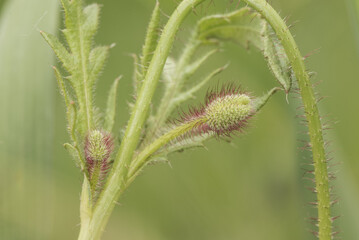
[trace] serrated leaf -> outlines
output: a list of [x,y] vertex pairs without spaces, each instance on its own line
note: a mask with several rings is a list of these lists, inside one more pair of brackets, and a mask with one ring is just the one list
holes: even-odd
[[116,105],[116,98],[118,86],[119,81],[121,77],[120,77],[116,79],[112,85],[109,93],[107,102],[107,106],[105,114],[104,129],[108,132],[112,132],[113,126],[115,121]]
[[204,18],[198,23],[197,30],[198,39],[205,43],[209,42],[230,41],[237,43],[247,48],[248,48],[250,44],[261,50],[263,47],[261,36],[264,21],[258,13],[253,11],[249,8],[245,7],[237,11],[227,14],[209,16]]
[[[70,2],[69,0],[61,0],[65,15],[65,24],[66,28],[63,31],[64,34],[67,40],[67,42],[71,50],[79,48],[78,43],[76,37],[76,33],[78,29],[77,24],[80,20],[80,16],[78,16],[78,12],[83,12],[82,11],[82,1],[80,0],[74,0]],[[81,9],[81,11],[78,11],[78,9]]]
[[87,6],[86,6],[83,11],[84,19],[82,26],[84,32],[86,36],[89,36],[90,38],[94,35],[97,30],[98,26],[99,14],[100,9],[98,4],[92,4]]
[[93,43],[93,37],[98,27],[99,7],[96,3],[83,8],[83,0],[74,0],[70,1],[66,0],[62,0],[62,4],[65,12],[65,24],[66,28],[63,31],[72,56],[72,62],[65,58],[60,59],[64,65],[70,66],[68,68],[70,75],[68,78],[70,82],[76,97],[75,100],[78,106],[78,110],[76,114],[77,122],[77,131],[83,138],[88,130],[96,127],[96,107],[93,106],[93,94],[95,82],[103,66],[108,54],[108,47],[99,47],[91,50]]
[[109,51],[110,47],[108,46],[99,46],[91,50],[89,57],[89,72],[90,77],[89,77],[92,87],[94,87],[95,81],[98,77],[100,73],[103,69],[105,63],[109,55]]
[[293,78],[292,80],[293,74],[291,68],[290,62],[286,54],[284,49],[276,35],[270,25],[266,23],[263,29],[263,43],[264,47],[263,52],[264,55],[267,60],[269,67],[279,83],[287,93],[290,91],[292,84]]
[[69,97],[66,89],[65,84],[62,77],[60,73],[56,67],[53,67],[58,86],[60,90],[60,92],[64,99],[67,109],[70,109],[70,103],[71,101]]
[[58,39],[57,37],[49,33],[48,33],[41,31],[41,35],[43,36],[46,41],[51,47],[55,53],[56,55],[63,64],[64,66],[69,72],[72,71],[73,63],[73,59],[71,55],[64,46]]

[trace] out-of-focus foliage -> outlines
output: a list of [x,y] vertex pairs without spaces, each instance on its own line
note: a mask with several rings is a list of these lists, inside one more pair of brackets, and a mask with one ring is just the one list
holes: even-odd
[[[295,94],[289,96],[290,106],[286,103],[284,94],[278,94],[262,111],[244,135],[235,139],[232,145],[214,140],[206,144],[209,150],[199,149],[180,154],[171,154],[172,168],[165,164],[149,167],[145,173],[136,180],[120,201],[109,223],[104,239],[160,240],[165,239],[183,240],[200,239],[276,239],[314,239],[307,229],[311,228],[307,218],[315,215],[308,204],[315,197],[305,188],[313,186],[304,170],[310,158],[309,153],[298,150],[306,136],[300,133],[306,129],[299,124],[295,109],[299,104]],[[82,176],[62,146],[68,139],[66,131],[64,104],[58,92],[50,66],[53,60],[50,49],[41,38],[38,29],[54,32],[61,27],[56,25],[58,0],[9,0],[7,5],[1,4],[0,43],[0,108],[1,112],[0,127],[0,193],[0,239],[75,239],[79,229],[79,196]],[[347,8],[343,1],[309,0],[293,1],[273,0],[274,7],[282,13],[282,17],[290,16],[287,21],[289,25],[299,20],[292,29],[303,55],[321,49],[307,60],[308,69],[317,72],[312,82],[324,81],[316,88],[323,96],[331,96],[320,103],[322,115],[331,114],[323,120],[339,120],[327,138],[334,141],[330,148],[335,151],[333,163],[341,161],[338,177],[347,176],[337,181],[335,188],[340,197],[340,205],[334,208],[342,217],[337,220],[343,239],[357,239],[358,211],[359,168],[357,140],[359,115],[356,110],[359,102],[357,98],[359,63],[353,29],[348,16]],[[100,107],[104,108],[109,87],[120,72],[124,78],[120,81],[117,117],[121,121],[114,128],[118,133],[129,117],[127,102],[131,102],[133,62],[129,54],[141,52],[145,32],[155,1],[135,0],[131,1],[97,1],[103,4],[100,27],[96,42],[106,45],[116,42],[116,47],[110,50],[110,57],[97,92]],[[260,52],[253,49],[247,51],[232,44],[227,44],[223,51],[210,60],[200,71],[202,76],[209,71],[230,61],[229,67],[215,81],[238,81],[248,90],[259,96],[276,84]],[[178,57],[196,20],[205,15],[228,12],[238,8],[237,1],[226,1],[213,0],[197,8],[180,31],[171,56]],[[161,0],[161,14],[170,13],[177,2]],[[192,103],[202,100],[206,91],[202,91]],[[5,23],[9,25],[7,34],[3,35]],[[6,23],[5,19],[13,19]]]
[[56,93],[50,66],[53,62],[53,56],[39,36],[39,28],[56,30],[58,21],[58,4],[56,0],[36,0],[32,1],[22,0],[7,1],[1,11],[0,22],[0,108],[1,115],[0,122],[0,190],[1,194],[0,201],[0,239],[52,239],[54,228],[54,217],[56,210],[54,180],[53,175],[54,147],[55,109],[54,94]]

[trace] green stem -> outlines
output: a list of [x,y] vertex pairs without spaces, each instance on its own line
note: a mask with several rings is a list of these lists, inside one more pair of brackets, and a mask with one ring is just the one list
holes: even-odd
[[140,153],[139,154],[131,164],[128,174],[128,178],[131,178],[136,175],[141,170],[143,166],[145,166],[150,156],[162,147],[174,139],[190,131],[200,124],[205,122],[207,120],[203,118],[199,118],[201,119],[196,119],[192,121],[181,125],[175,128],[154,141],[153,143],[149,145]]
[[193,7],[194,7],[205,0],[184,0],[179,5],[170,18],[164,29],[154,54],[134,108],[130,119],[119,151],[116,157],[113,167],[106,184],[93,210],[89,224],[81,226],[81,232],[87,232],[86,237],[81,239],[99,239],[117,200],[123,190],[126,186],[128,167],[139,141],[141,130],[146,119],[147,113],[154,93],[166,60],[168,56],[176,34],[180,25]]
[[148,129],[148,132],[143,142],[145,143],[152,140],[156,133],[159,127],[163,125],[163,124],[168,118],[168,117],[174,109],[173,102],[173,98],[177,96],[183,86],[183,83],[187,77],[185,73],[185,67],[188,63],[200,45],[200,43],[197,39],[196,31],[191,36],[184,50],[179,59],[174,76],[175,79],[168,84],[165,91],[164,95],[161,99],[161,101],[154,119],[151,123]]
[[84,177],[84,181],[82,187],[81,199],[80,206],[81,229],[79,235],[78,240],[84,240],[91,239],[91,235],[90,237],[91,232],[89,231],[88,230],[90,222],[92,215],[92,206],[91,199],[92,201],[91,193],[90,184],[85,175]]
[[285,23],[274,9],[264,0],[243,0],[248,4],[259,12],[268,22],[273,28],[282,44],[289,59],[293,70],[297,78],[308,124],[309,135],[312,149],[316,187],[318,206],[318,226],[319,230],[318,235],[320,240],[331,240],[332,223],[330,215],[330,203],[329,184],[322,129],[319,113],[313,89],[310,82],[309,77],[306,71],[303,59],[296,44],[294,39]]

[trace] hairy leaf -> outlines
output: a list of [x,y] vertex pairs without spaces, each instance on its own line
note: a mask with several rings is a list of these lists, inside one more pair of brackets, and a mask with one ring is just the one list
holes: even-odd
[[201,57],[190,64],[187,65],[184,70],[184,76],[185,80],[186,80],[192,76],[211,56],[217,52],[218,52],[218,49],[213,49],[205,54]]
[[[103,46],[92,48],[93,44],[93,38],[98,28],[99,14],[99,5],[92,4],[83,8],[83,0],[61,0],[65,14],[65,29],[62,31],[65,36],[67,42],[68,50],[59,41],[55,36],[46,33],[42,33],[43,36],[56,53],[59,59],[63,64],[69,74],[65,79],[69,80],[71,88],[75,98],[73,103],[76,114],[77,122],[76,131],[83,139],[89,130],[99,127],[97,123],[99,112],[94,106],[93,95],[96,81],[103,68],[109,53],[109,46]],[[65,88],[65,84],[61,83],[63,89],[62,92],[66,92]],[[61,75],[57,72],[56,74],[58,79],[62,79]],[[68,115],[68,122],[72,121]],[[68,100],[66,105],[69,105]]]
[[[100,47],[95,47],[95,48],[91,50],[89,57],[89,65],[90,83],[93,85],[94,85],[96,80],[98,77],[104,66],[105,62],[107,59],[109,55],[109,51],[110,47],[108,46],[98,46]],[[93,88],[95,86],[93,86],[91,87]]]
[[199,39],[205,43],[229,41],[239,44],[247,48],[251,45],[262,51],[270,69],[279,83],[287,93],[290,91],[294,75],[291,70],[290,63],[284,49],[273,30],[265,20],[261,18],[260,14],[251,10],[251,8],[246,7],[228,14],[209,16],[200,21],[197,27],[197,34]]
[[[132,54],[134,67],[132,79],[134,92],[134,96],[137,97],[139,92],[142,81],[143,78],[141,73],[141,69],[138,56],[136,54]],[[133,105],[133,103],[129,103],[132,105]],[[132,107],[131,108],[132,110]]]
[[108,97],[107,104],[107,106],[105,114],[104,128],[107,132],[111,132],[112,131],[115,120],[116,106],[116,98],[118,86],[119,81],[121,77],[120,77],[116,79],[111,87]]
[[142,54],[141,58],[142,76],[145,77],[147,70],[148,67],[152,58],[153,53],[156,49],[157,43],[159,37],[160,21],[160,13],[159,2],[157,1],[150,20],[147,30],[147,32],[144,46],[143,47]]
[[173,99],[171,104],[174,106],[177,106],[183,102],[189,99],[194,97],[194,94],[198,91],[215,76],[223,71],[227,68],[227,65],[223,66],[223,67],[216,69],[209,74],[198,83],[194,86],[190,88],[186,91],[184,91],[177,95],[176,98]]
[[67,110],[68,112],[71,107],[70,105],[71,103],[71,101],[69,97],[66,89],[65,84],[61,75],[59,71],[56,67],[53,67],[58,86],[60,90],[60,92],[64,99]]
[[268,101],[271,97],[272,96],[279,90],[281,89],[279,88],[275,87],[277,88],[272,88],[269,92],[263,95],[263,96],[256,99],[255,98],[254,108],[257,113]]
[[261,36],[263,25],[264,22],[259,14],[253,11],[249,8],[243,8],[239,10],[228,14],[219,15],[215,15],[203,18],[198,24],[197,29],[198,33],[197,34],[200,40],[206,43],[216,43],[220,41],[231,41],[239,44],[247,48],[248,48],[250,44],[261,50],[263,47]]
[[287,93],[289,92],[292,84],[292,79],[294,76],[291,69],[290,62],[285,52],[283,47],[280,42],[273,30],[267,22],[263,29],[263,43],[264,47],[263,52],[264,55],[267,60],[269,67],[279,83]]
[[40,31],[41,34],[54,51],[56,55],[63,64],[63,65],[69,72],[73,70],[74,63],[73,59],[71,55],[63,45],[58,39],[57,37],[49,33],[44,33],[46,32]]

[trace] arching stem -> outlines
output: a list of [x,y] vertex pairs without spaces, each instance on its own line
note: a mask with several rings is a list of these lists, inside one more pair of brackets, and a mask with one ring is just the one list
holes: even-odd
[[244,0],[247,4],[259,12],[268,22],[271,25],[282,44],[289,59],[293,70],[296,76],[306,115],[313,158],[318,207],[318,227],[319,229],[318,236],[320,240],[330,240],[332,237],[332,222],[330,214],[330,199],[328,174],[321,123],[318,108],[313,89],[306,71],[303,59],[293,37],[285,23],[275,10],[264,0]]

